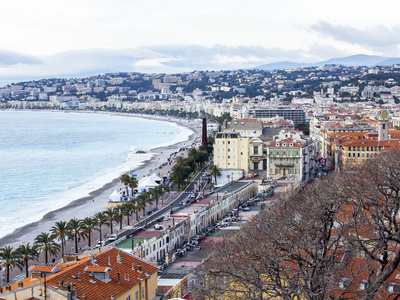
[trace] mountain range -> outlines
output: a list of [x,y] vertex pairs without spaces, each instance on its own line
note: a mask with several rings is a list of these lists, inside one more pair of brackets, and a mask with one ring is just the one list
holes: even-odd
[[284,62],[280,62],[264,64],[250,69],[254,70],[257,69],[261,70],[294,69],[299,68],[320,66],[329,65],[357,66],[368,66],[368,67],[380,65],[389,65],[400,64],[400,57],[388,57],[361,54],[338,58],[334,58],[327,60],[314,63],[299,63],[286,61]]

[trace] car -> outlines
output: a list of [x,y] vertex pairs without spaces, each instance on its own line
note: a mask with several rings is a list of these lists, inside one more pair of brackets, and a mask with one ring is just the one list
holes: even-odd
[[105,241],[98,241],[98,242],[94,247],[93,245],[92,250],[95,249],[105,246]]
[[245,207],[244,206],[243,211],[249,211],[251,209],[249,207]]
[[155,224],[154,228],[157,230],[159,230],[164,229],[164,225],[162,224]]
[[117,239],[117,235],[115,234],[111,234],[108,240],[111,242],[114,241],[118,240]]

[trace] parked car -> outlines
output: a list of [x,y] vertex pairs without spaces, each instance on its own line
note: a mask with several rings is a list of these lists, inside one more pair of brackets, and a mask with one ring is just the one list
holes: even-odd
[[118,240],[117,239],[117,234],[111,234],[108,240],[111,242]]
[[161,230],[164,229],[164,225],[162,224],[155,224],[154,228],[157,230]]
[[93,245],[92,249],[95,249],[105,246],[105,241],[100,241],[102,242],[98,241],[98,242],[94,247]]

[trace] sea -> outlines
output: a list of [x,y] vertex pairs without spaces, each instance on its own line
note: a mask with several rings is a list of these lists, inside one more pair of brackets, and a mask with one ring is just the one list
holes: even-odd
[[151,157],[152,153],[136,154],[139,150],[145,151],[178,143],[185,147],[185,142],[193,132],[188,128],[169,122],[118,115],[98,113],[82,113],[55,111],[20,111],[2,110],[0,114],[0,238],[12,233],[16,229],[39,220],[47,213],[63,207],[75,200],[88,196],[90,192],[99,189],[105,184],[136,167]]

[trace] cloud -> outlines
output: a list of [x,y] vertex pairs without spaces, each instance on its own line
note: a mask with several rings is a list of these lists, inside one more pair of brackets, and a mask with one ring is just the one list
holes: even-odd
[[381,48],[391,46],[396,46],[400,44],[400,25],[389,27],[384,25],[380,25],[363,29],[358,29],[351,26],[343,25],[334,25],[324,21],[320,21],[315,24],[311,25],[310,29],[319,33],[325,36],[330,37],[338,41],[346,42],[352,44],[357,44],[368,47]]
[[2,49],[0,49],[0,66],[10,66],[20,64],[41,64],[42,62],[41,60],[33,56],[19,53],[18,52]]
[[[215,45],[211,47],[196,45],[157,45],[153,46],[114,50],[110,49],[98,49],[70,51],[46,56],[32,57],[24,63],[19,63],[12,65],[0,65],[0,84],[54,77],[63,78],[82,77],[110,72],[175,73],[188,72],[196,70],[226,70],[251,68],[268,63],[285,61],[304,62],[315,62],[319,60],[331,58],[330,53],[340,57],[341,51],[336,51],[331,47],[316,45],[307,50],[292,50],[277,48],[269,48],[254,46],[241,46],[233,47],[221,45]],[[324,50],[329,54],[324,56]]]

